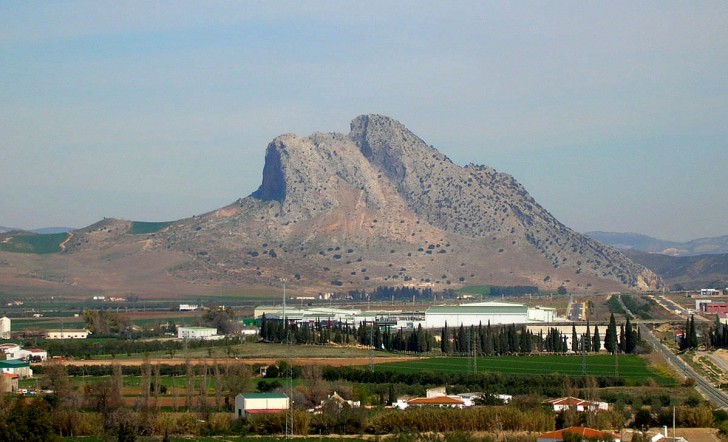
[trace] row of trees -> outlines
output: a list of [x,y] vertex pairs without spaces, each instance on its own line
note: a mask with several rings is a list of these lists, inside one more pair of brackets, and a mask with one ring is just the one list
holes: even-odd
[[[573,326],[570,347],[568,336],[555,328],[549,329],[546,334],[540,333],[536,335],[524,325],[517,327],[513,324],[493,326],[489,324],[464,327],[465,325],[452,329],[446,325],[440,332],[440,352],[449,355],[483,355],[490,356],[516,354],[529,354],[533,352],[565,353],[571,350],[575,352],[584,352],[598,351],[603,344],[598,325],[594,326],[593,335],[588,323],[585,335],[577,335],[575,326]],[[332,342],[339,344],[357,343],[361,345],[371,346],[378,350],[419,353],[428,353],[436,347],[434,337],[431,332],[420,325],[414,330],[394,329],[388,326],[382,326],[375,324],[346,324],[333,321],[317,321],[312,324],[306,323],[285,324],[277,319],[268,319],[263,315],[260,334],[263,339],[273,342],[290,342],[296,344],[322,344]],[[604,347],[608,352],[634,353],[640,340],[639,330],[635,331],[629,318],[618,329],[614,315],[611,315],[604,339]]]
[[[576,325],[572,326],[571,342],[569,347],[567,336],[555,328],[549,329],[546,335],[535,335],[523,325],[518,328],[513,324],[496,326],[482,325],[451,329],[446,325],[441,331],[440,348],[443,354],[454,355],[462,355],[473,354],[490,356],[512,354],[528,354],[534,352],[565,353],[570,350],[576,352],[587,352],[598,351],[602,345],[602,339],[599,328],[596,324],[592,333],[589,323],[587,323],[587,332],[580,336],[576,331]],[[641,340],[639,329],[635,330],[628,317],[625,324],[620,325],[619,333],[614,315],[611,315],[604,339],[604,348],[611,353],[617,351],[630,354],[635,353],[637,349],[637,345]]]

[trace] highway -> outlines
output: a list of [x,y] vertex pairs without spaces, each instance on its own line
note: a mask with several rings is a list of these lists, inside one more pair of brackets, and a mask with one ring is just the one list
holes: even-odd
[[[728,409],[728,395],[711,383],[670,350],[656,338],[645,324],[638,324],[642,339],[647,341],[652,346],[654,350],[660,353],[683,377],[695,379],[695,389],[714,406],[723,409]],[[619,296],[618,300],[626,312],[631,318],[635,317],[632,313],[622,301],[621,296]]]
[[695,388],[700,393],[716,407],[724,409],[728,409],[728,396],[720,389],[715,387],[701,375],[696,372],[686,363],[658,340],[644,324],[639,325],[642,339],[648,341],[656,351],[657,351],[681,374],[687,378],[692,378],[696,380]]

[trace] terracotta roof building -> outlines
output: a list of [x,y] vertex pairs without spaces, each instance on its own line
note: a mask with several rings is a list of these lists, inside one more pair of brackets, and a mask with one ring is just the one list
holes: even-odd
[[590,441],[619,442],[621,441],[619,435],[613,433],[605,432],[585,427],[569,427],[564,429],[545,433],[538,435],[537,442],[562,442],[566,433],[584,438],[588,438]]

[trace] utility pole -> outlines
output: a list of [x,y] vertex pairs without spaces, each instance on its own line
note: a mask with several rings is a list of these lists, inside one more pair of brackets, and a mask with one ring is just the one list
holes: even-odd
[[286,315],[287,300],[286,299],[286,278],[280,278],[283,286],[283,313],[282,311],[284,332],[286,343],[286,378],[288,390],[289,406],[286,412],[285,433],[285,438],[287,439],[293,436],[293,421],[294,417],[293,412],[293,401],[292,394],[293,390],[292,385],[291,349],[291,338]]

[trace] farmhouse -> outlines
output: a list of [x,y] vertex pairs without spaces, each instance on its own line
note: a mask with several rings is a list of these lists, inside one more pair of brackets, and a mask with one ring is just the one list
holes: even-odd
[[42,362],[47,360],[48,356],[47,351],[41,349],[33,348],[31,349],[22,349],[19,351],[20,359],[25,360],[31,362]]
[[201,327],[178,327],[177,330],[179,339],[187,339],[210,340],[214,340],[221,339],[224,337],[221,335],[217,335],[217,328]]
[[289,409],[289,397],[282,393],[241,393],[236,396],[235,401],[236,417],[244,417],[251,414],[266,414],[283,412]]
[[8,343],[6,344],[0,344],[0,360],[11,360],[22,359],[20,354],[21,348],[18,344]]
[[29,363],[24,361],[16,360],[7,360],[3,361],[0,361],[0,373],[5,373],[18,376],[21,378],[28,378],[32,377],[33,373]]
[[588,411],[608,411],[608,403],[604,402],[590,401],[584,400],[574,397],[564,397],[548,401],[549,404],[555,412],[562,412],[567,410],[571,410],[579,412]]
[[86,339],[90,333],[88,330],[82,329],[65,329],[61,330],[46,330],[46,339]]
[[14,374],[6,373],[2,373],[0,376],[0,393],[14,393],[18,391],[19,385],[19,376]]
[[542,434],[537,437],[537,442],[561,442],[568,438],[571,440],[578,440],[587,439],[591,441],[610,442],[620,442],[620,437],[615,434],[601,431],[585,427],[569,427],[564,429],[545,433]]

